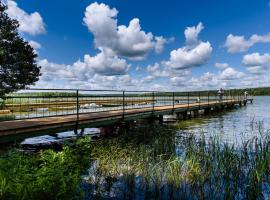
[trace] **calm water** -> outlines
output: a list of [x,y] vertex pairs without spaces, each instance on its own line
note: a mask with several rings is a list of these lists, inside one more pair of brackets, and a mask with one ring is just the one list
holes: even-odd
[[210,136],[219,138],[222,141],[230,143],[239,144],[246,140],[250,139],[255,136],[257,136],[264,132],[270,131],[270,95],[265,97],[254,97],[254,101],[253,104],[249,104],[245,107],[238,108],[213,115],[211,117],[205,116],[198,120],[201,122],[197,123],[195,119],[195,123],[188,127],[188,131],[196,134],[200,134],[204,133],[208,137]]

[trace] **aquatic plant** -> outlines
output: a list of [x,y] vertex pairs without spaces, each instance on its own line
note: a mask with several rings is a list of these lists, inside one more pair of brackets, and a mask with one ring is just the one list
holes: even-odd
[[270,177],[270,137],[267,131],[247,141],[243,141],[240,146],[225,143],[216,138],[207,138],[202,135],[194,134],[185,132],[182,134],[173,127],[169,126],[157,126],[153,126],[136,128],[130,132],[123,133],[120,137],[105,138],[91,143],[89,138],[81,138],[74,144],[64,145],[63,150],[58,152],[51,150],[46,150],[36,154],[27,154],[14,150],[0,157],[0,199],[68,199],[72,198],[101,199],[107,198],[126,199],[207,199],[267,199],[270,195],[269,189]]

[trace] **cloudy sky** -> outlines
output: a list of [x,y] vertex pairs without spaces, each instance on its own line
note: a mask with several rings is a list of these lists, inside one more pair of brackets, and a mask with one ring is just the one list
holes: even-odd
[[180,91],[224,88],[270,86],[270,0],[264,0],[159,0],[152,1],[140,0],[105,0],[101,1],[79,0],[18,0],[4,0],[8,6],[7,15],[18,20],[20,24],[19,30],[22,37],[30,43],[38,54],[38,63],[42,68],[42,75],[34,87],[43,88],[65,88],[147,90],[175,90]]

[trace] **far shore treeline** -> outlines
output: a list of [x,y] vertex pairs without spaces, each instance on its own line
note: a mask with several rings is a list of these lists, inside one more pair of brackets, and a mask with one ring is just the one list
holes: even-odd
[[[47,91],[29,90],[25,90],[25,92],[21,93],[10,93],[5,95],[6,98],[19,96],[20,97],[29,97],[27,96],[36,97],[76,97],[77,93],[76,94],[76,90],[64,91],[50,92],[49,90]],[[249,95],[256,96],[266,96],[270,95],[270,87],[259,87],[257,88],[253,88],[231,89],[224,89],[224,94],[229,96],[232,95],[243,95],[245,91],[247,91]],[[110,97],[117,96],[122,96],[123,94],[124,93],[120,90],[116,91],[103,91],[79,90],[79,96],[112,96]],[[201,96],[206,96],[208,95],[213,96],[217,95],[218,88],[217,90],[192,91],[188,91],[190,92],[185,91],[181,92],[179,88],[179,92],[177,91],[174,92],[174,95],[179,96],[196,96],[200,93]],[[151,96],[153,92],[149,91],[133,91],[135,92],[130,91],[126,91],[125,96],[142,96],[140,95],[147,96]],[[172,96],[172,92],[170,90],[169,92],[155,91],[155,96]]]

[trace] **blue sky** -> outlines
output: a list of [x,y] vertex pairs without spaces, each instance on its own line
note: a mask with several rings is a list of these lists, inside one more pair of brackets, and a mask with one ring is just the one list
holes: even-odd
[[244,87],[269,86],[270,52],[270,5],[269,0],[228,0],[224,1],[208,0],[160,0],[156,1],[130,0],[79,1],[71,0],[46,1],[38,0],[33,1],[23,0],[12,1],[8,0],[6,2],[9,7],[7,12],[10,17],[18,20],[21,25],[19,29],[20,33],[36,50],[38,54],[38,63],[42,68],[42,75],[35,87],[79,88],[92,89],[116,89],[191,90]]

